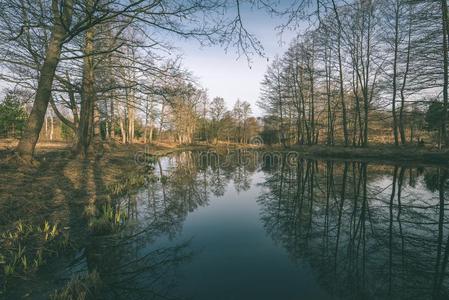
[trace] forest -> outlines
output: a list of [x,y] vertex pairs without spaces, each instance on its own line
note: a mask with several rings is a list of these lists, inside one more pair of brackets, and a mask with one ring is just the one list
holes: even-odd
[[[449,236],[447,209],[449,142],[449,22],[448,0],[0,0],[0,299],[179,299],[183,299],[212,299],[223,291],[229,299],[279,299],[278,289],[295,299],[304,287],[311,299],[384,299],[446,299],[448,286]],[[231,98],[211,92],[205,78],[199,78],[184,56],[192,46],[206,57],[217,51],[250,69],[264,67],[255,96]],[[222,79],[220,86],[240,91],[251,88],[245,82],[235,87]],[[266,22],[277,37],[267,43]],[[216,73],[207,76],[224,78],[217,62]],[[263,279],[279,282],[271,286],[258,283]],[[294,287],[284,285],[295,279]],[[179,280],[180,291],[172,285]]]
[[[448,32],[447,9],[445,1],[356,1],[349,3],[341,1],[295,2],[286,7],[263,1],[236,2],[224,1],[176,1],[169,3],[161,1],[85,1],[2,1],[1,26],[1,78],[4,88],[0,112],[1,137],[20,139],[14,153],[22,163],[31,163],[37,142],[58,140],[71,143],[74,156],[86,157],[101,150],[103,143],[111,141],[123,143],[166,141],[181,145],[203,142],[207,144],[225,143],[249,143],[254,136],[260,136],[266,144],[287,146],[316,144],[361,147],[386,144],[424,146],[440,149],[448,144],[447,128],[448,76]],[[290,44],[287,51],[271,59],[261,86],[261,93],[257,106],[264,112],[264,116],[254,116],[249,101],[237,99],[209,98],[207,90],[183,64],[182,59],[173,49],[177,38],[197,40],[201,45],[219,45],[249,60],[255,55],[264,55],[264,49],[257,37],[247,30],[239,8],[245,4],[285,21],[277,29],[284,32],[304,21],[308,24]],[[225,107],[229,101],[235,101],[233,107]]]
[[283,133],[276,141],[282,143],[312,144],[323,143],[330,145],[361,146],[366,147],[370,143],[402,145],[422,143],[447,145],[447,12],[446,3],[435,1],[357,1],[352,4],[338,5],[334,0],[320,17],[318,25],[300,35],[283,55],[276,58],[269,67],[262,85],[263,91],[260,103],[267,115],[266,126]]

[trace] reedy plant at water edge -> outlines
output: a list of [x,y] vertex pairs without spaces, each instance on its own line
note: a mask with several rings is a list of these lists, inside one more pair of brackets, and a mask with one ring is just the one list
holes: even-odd
[[0,236],[0,263],[1,269],[0,277],[2,284],[2,289],[6,290],[8,279],[15,277],[23,277],[35,272],[46,263],[46,259],[53,256],[58,255],[67,248],[69,247],[70,243],[68,232],[63,230],[57,223],[53,224],[45,220],[41,226],[30,224],[26,224],[19,220],[13,229],[3,232]]

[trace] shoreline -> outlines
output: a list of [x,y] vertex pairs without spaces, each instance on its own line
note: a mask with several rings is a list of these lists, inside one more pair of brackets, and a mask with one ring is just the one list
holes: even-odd
[[[148,145],[140,144],[125,145],[112,143],[107,145],[104,155],[100,158],[82,161],[71,157],[67,144],[60,143],[56,145],[38,145],[36,158],[40,163],[34,167],[18,167],[7,160],[0,160],[0,187],[2,194],[0,201],[0,234],[12,230],[20,223],[30,226],[42,226],[43,221],[58,225],[62,232],[66,228],[74,242],[82,244],[89,234],[88,221],[98,215],[99,207],[110,202],[112,197],[111,186],[123,184],[130,177],[145,174],[145,166],[137,164],[135,155],[140,152],[159,157],[183,151],[215,150],[222,152],[239,149],[248,149],[279,152],[294,151],[301,157],[314,159],[354,161],[367,161],[379,164],[398,164],[416,166],[447,166],[449,151],[436,151],[407,147],[396,149],[389,147],[372,146],[367,148],[354,148],[318,146],[293,146],[289,148],[238,144],[221,144],[215,145],[199,144],[191,145],[155,144]],[[26,278],[34,274],[19,274],[18,277]],[[10,151],[1,148],[0,153]]]
[[382,146],[374,145],[366,148],[335,146],[331,146],[313,145],[311,146],[295,146],[289,147],[285,150],[295,151],[307,158],[321,158],[341,160],[360,160],[365,161],[398,163],[419,164],[444,165],[449,163],[449,150],[440,150],[436,151],[423,148],[408,146],[398,147],[387,145]]

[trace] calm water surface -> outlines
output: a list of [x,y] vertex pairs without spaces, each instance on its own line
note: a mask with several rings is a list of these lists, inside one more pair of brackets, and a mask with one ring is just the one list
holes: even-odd
[[117,201],[116,207],[127,213],[128,219],[126,227],[116,235],[91,238],[91,242],[65,272],[98,272],[104,283],[102,293],[105,299],[379,299],[449,299],[448,285],[449,233],[447,192],[449,188],[448,172],[445,168],[384,165],[372,163],[293,159],[285,155],[267,157],[255,152],[243,157],[232,153],[217,157],[197,152],[186,152],[158,160],[154,165],[154,177],[150,176],[145,186]]

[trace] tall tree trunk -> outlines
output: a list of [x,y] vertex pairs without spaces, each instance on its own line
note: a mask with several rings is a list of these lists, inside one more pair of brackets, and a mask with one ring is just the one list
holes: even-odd
[[154,126],[151,126],[149,130],[149,134],[148,139],[149,143],[152,143],[153,139]]
[[134,91],[131,90],[129,94],[130,98],[131,99],[127,99],[128,122],[128,129],[127,127],[128,133],[128,142],[131,144],[133,144],[134,140],[134,123],[135,119],[134,114],[134,106],[133,108],[134,102]]
[[113,90],[111,94],[110,107],[110,137],[113,141],[115,138],[115,118],[114,101],[114,93]]
[[165,107],[165,103],[162,103],[161,113],[160,120],[158,136],[158,139],[161,140],[163,127],[164,125],[164,121]]
[[442,15],[443,37],[443,76],[444,80],[443,87],[443,97],[444,113],[441,138],[446,146],[449,142],[447,138],[447,121],[448,115],[447,111],[448,107],[448,94],[449,76],[448,63],[449,65],[448,58],[448,25],[449,27],[447,0],[441,0],[442,10]]
[[147,99],[145,106],[145,119],[144,136],[144,144],[148,143],[147,142],[148,127],[149,119],[148,121],[149,105],[149,104]]
[[364,96],[364,121],[363,142],[363,146],[366,147],[368,146],[368,136],[369,114],[369,103],[370,105],[369,98],[370,100],[369,93],[369,82],[371,51],[370,47],[371,37],[371,7],[372,5],[370,0],[369,3],[370,8],[368,22],[367,27],[368,25],[367,40],[366,61],[365,80],[363,92]]
[[398,124],[396,110],[396,106],[397,84],[397,62],[398,58],[399,38],[399,14],[400,6],[399,1],[401,0],[396,0],[395,15],[395,22],[394,45],[394,49],[393,72],[393,81],[392,86],[393,84],[392,90],[393,88],[392,105],[393,126],[394,140],[395,146],[399,146],[398,128]]
[[[299,95],[300,96],[298,106],[298,121],[300,124],[299,126],[301,131],[301,135],[300,144],[304,144],[304,138],[306,138],[307,142],[307,144],[311,144],[312,142],[311,136],[308,124],[307,122],[305,106],[305,98],[303,84],[304,86],[304,72],[303,68],[301,68],[299,74],[300,78],[300,82],[298,83]],[[303,129],[303,128],[305,128],[305,134]],[[310,117],[310,112],[309,114],[309,119]]]
[[93,103],[93,121],[92,126],[93,134],[92,132],[93,150],[95,155],[101,155],[103,151],[103,146],[101,136],[100,120],[101,121],[99,108],[97,103]]
[[280,133],[281,142],[284,148],[285,146],[286,148],[285,133],[284,123],[283,112],[283,100],[281,92],[281,86],[280,77],[281,75],[278,69],[277,72],[277,84],[278,100],[280,116],[280,129],[279,127]]
[[52,141],[53,141],[54,131],[54,118],[52,113],[50,111],[50,127],[49,140]]
[[45,139],[48,139],[48,118],[49,117],[45,116]]
[[[93,135],[94,119],[94,108],[96,97],[94,83],[95,85],[94,66],[94,28],[92,27],[85,32],[84,47],[83,72],[82,85],[81,100],[80,119],[78,135],[79,135],[78,143],[75,149],[75,154],[80,155],[84,158],[88,157],[91,140]],[[86,0],[87,4],[86,6],[87,14],[90,14],[93,7],[92,0]]]
[[325,63],[324,61],[325,75],[326,87],[327,109],[327,137],[326,145],[334,145],[333,122],[331,102],[331,66],[331,50],[328,44],[329,37],[326,37],[326,44],[324,52],[324,57]]
[[[66,0],[61,4],[56,0],[52,0],[52,13],[54,20],[50,40],[40,72],[35,99],[21,139],[20,140],[16,150],[21,159],[28,163],[32,161],[34,151],[45,117],[48,105],[51,95],[52,86],[57,66],[59,62],[63,43],[67,28],[69,28],[71,23],[73,8],[73,0]],[[62,7],[63,11],[59,11]]]
[[[399,129],[402,145],[406,144],[405,126],[404,121],[405,94],[405,90],[406,86],[408,73],[410,68],[411,41],[412,21],[412,13],[410,12],[408,13],[410,14],[409,21],[408,36],[407,47],[406,68],[403,76],[403,80],[400,93],[401,97],[401,105],[399,115]],[[412,142],[412,137],[413,133],[411,131],[411,141],[409,142]],[[413,127],[413,120],[411,123],[411,127]],[[410,4],[410,10],[412,9]]]
[[344,91],[344,84],[343,71],[341,51],[342,27],[342,26],[338,11],[336,4],[334,0],[332,0],[333,8],[336,18],[338,25],[337,48],[339,75],[340,97],[342,108],[342,121],[343,125],[344,143],[345,147],[349,145],[349,136],[347,120],[347,112]]
[[127,140],[125,128],[125,118],[122,116],[120,116],[120,128],[122,140],[122,143],[125,144]]
[[314,59],[313,55],[314,55],[313,51],[315,51],[315,47],[313,45],[312,57],[308,67],[309,68],[310,82],[310,109],[309,107],[310,113],[310,123],[311,139],[308,144],[317,144],[318,142],[318,133],[314,132],[316,131],[315,120],[315,89],[314,82],[315,84],[314,75]]
[[110,139],[110,133],[109,122],[107,118],[105,121],[105,139],[108,140]]

